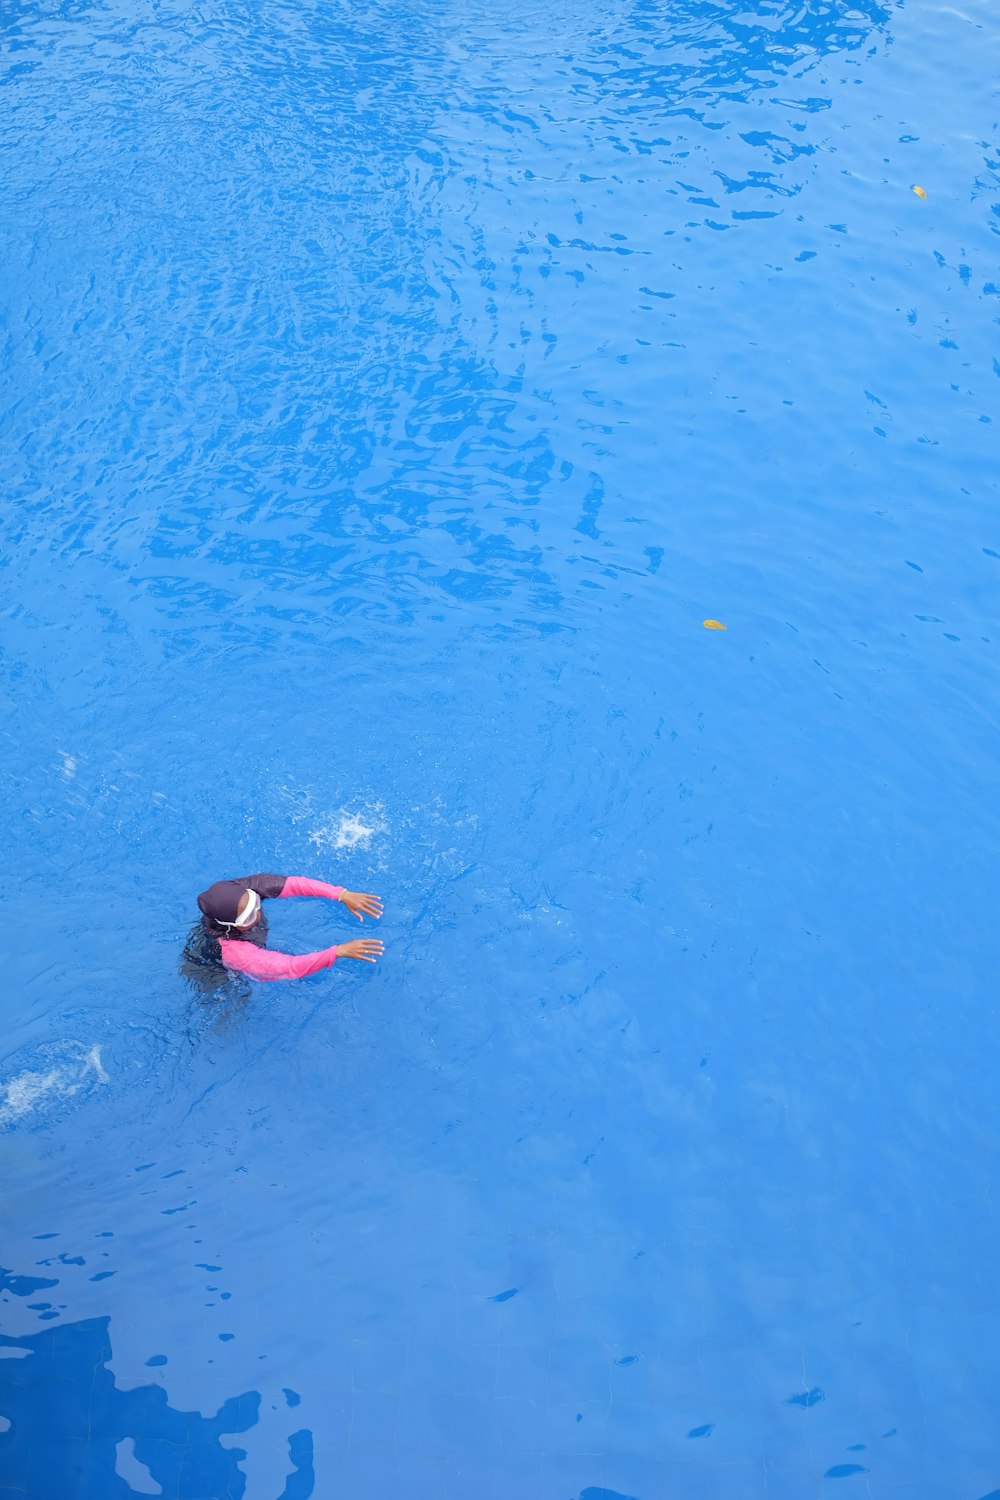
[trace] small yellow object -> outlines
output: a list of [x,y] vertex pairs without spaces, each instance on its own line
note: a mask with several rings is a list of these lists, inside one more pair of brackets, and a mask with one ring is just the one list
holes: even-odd
[[711,630],[725,631],[728,627],[720,621],[714,619],[707,619],[703,621],[704,628]]
[[926,190],[921,185],[914,185],[911,191],[920,198],[926,200],[927,196]]

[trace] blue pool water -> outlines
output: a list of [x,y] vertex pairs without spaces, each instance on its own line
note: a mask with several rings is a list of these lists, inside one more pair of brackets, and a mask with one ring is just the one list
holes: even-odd
[[[1,811],[5,908],[0,1083],[0,1494],[7,1500],[222,1500],[728,1500],[975,1500],[1000,1491],[996,1025],[1000,539],[996,489],[1000,199],[995,8],[982,0],[534,3],[10,0],[2,20]],[[384,896],[386,958],[290,984],[206,988],[181,960],[199,889],[257,869],[319,876]],[[272,944],[300,952],[351,936],[341,909],[303,900],[271,907]]]

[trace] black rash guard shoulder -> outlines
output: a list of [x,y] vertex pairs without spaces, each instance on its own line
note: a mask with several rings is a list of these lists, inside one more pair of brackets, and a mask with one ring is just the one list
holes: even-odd
[[261,873],[234,878],[234,883],[255,891],[262,900],[279,898],[281,894],[288,877],[282,874],[272,874]]

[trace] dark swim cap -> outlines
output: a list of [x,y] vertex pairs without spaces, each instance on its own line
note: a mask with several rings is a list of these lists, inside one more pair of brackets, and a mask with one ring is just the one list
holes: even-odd
[[230,926],[236,922],[240,902],[248,887],[231,880],[224,880],[215,883],[197,897],[198,905],[203,914],[213,921]]

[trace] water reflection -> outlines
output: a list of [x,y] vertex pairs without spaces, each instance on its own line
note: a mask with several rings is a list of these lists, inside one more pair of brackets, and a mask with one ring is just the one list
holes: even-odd
[[[642,2],[628,7],[474,7],[468,16],[397,15],[389,58],[381,16],[354,8],[316,14],[286,4],[270,7],[265,27],[250,10],[227,39],[229,65],[214,70],[211,91],[191,87],[204,65],[207,22],[189,18],[173,38],[170,68],[146,57],[146,107],[130,123],[128,212],[108,230],[90,272],[53,304],[37,287],[47,346],[66,359],[66,390],[88,389],[92,442],[81,449],[73,406],[54,406],[49,425],[13,416],[9,448],[22,456],[12,493],[33,499],[19,556],[45,566],[52,535],[74,548],[80,531],[97,557],[129,572],[132,604],[145,599],[164,628],[164,650],[204,658],[226,644],[260,653],[349,618],[409,624],[430,598],[488,608],[513,597],[531,620],[558,615],[569,587],[559,557],[575,539],[549,536],[523,513],[547,494],[557,510],[584,514],[598,476],[571,443],[539,432],[539,419],[557,420],[548,380],[525,378],[524,363],[561,343],[573,368],[587,349],[571,294],[590,273],[585,257],[603,254],[626,289],[655,283],[627,268],[643,223],[626,197],[636,188],[700,205],[699,226],[736,194],[735,219],[768,214],[802,187],[802,161],[820,148],[807,123],[833,101],[820,64],[861,50],[889,25],[890,8],[864,0],[804,6]],[[102,64],[64,71],[29,10],[17,27],[16,126],[29,143],[37,111],[58,106],[67,131],[86,131],[93,93],[110,86],[127,101],[130,75]],[[136,45],[132,12],[84,6],[92,39],[120,53]],[[571,281],[529,306],[524,280],[560,267]],[[102,136],[94,181],[114,180],[121,142]],[[92,294],[94,287],[145,287],[136,306]],[[115,497],[94,504],[111,453],[116,455]],[[125,318],[145,351],[138,366],[118,336]],[[24,155],[20,193],[37,192],[39,169]],[[572,206],[586,222],[562,224],[558,211]],[[214,236],[192,235],[189,226],[211,219]],[[217,119],[231,120],[222,150]],[[186,129],[176,128],[180,89]]]
[[[246,1431],[258,1423],[261,1395],[253,1390],[227,1399],[213,1416],[174,1409],[159,1384],[121,1391],[107,1365],[112,1355],[107,1316],[62,1324],[19,1339],[0,1335],[0,1454],[5,1491],[32,1500],[107,1500],[111,1495],[164,1494],[179,1500],[240,1500],[246,1490],[246,1477],[239,1465],[247,1456],[243,1449],[223,1445],[223,1436]],[[288,1437],[290,1473],[278,1500],[307,1500],[314,1492],[313,1441],[311,1430],[301,1429]]]
[[619,108],[627,108],[646,93],[665,103],[669,111],[697,115],[704,105],[723,100],[743,99],[781,79],[800,79],[814,65],[829,56],[861,48],[873,30],[883,30],[890,20],[890,8],[867,0],[833,0],[810,6],[776,3],[707,5],[699,0],[670,5],[668,17],[660,0],[642,0],[631,9],[627,25],[610,37],[603,25],[590,32],[586,41],[596,44],[603,60],[618,58],[618,65],[591,71],[585,66],[574,69],[603,95],[616,95]]

